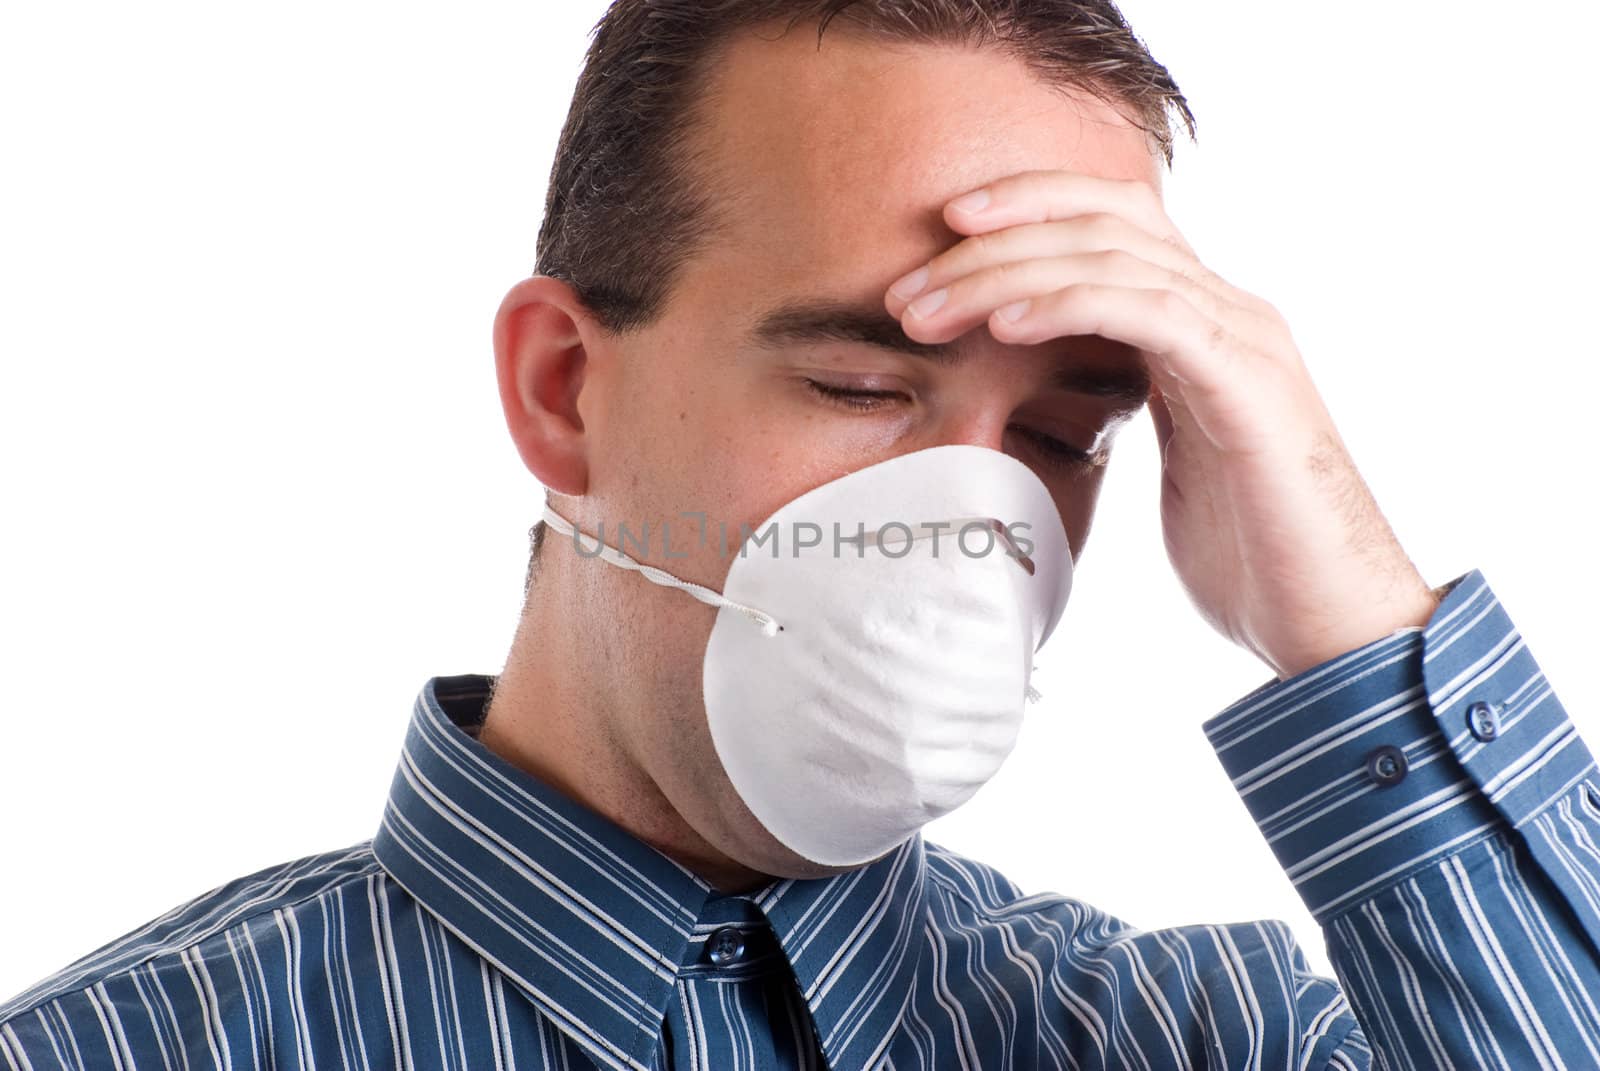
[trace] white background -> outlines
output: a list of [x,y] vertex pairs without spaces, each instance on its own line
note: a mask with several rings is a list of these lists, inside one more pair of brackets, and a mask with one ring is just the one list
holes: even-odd
[[[493,382],[489,324],[503,292],[532,268],[545,180],[597,3],[280,3],[268,6],[161,3],[12,5],[0,44],[0,424],[5,515],[0,580],[5,722],[0,729],[0,998],[215,884],[280,861],[357,842],[374,833],[415,694],[429,675],[499,671],[512,633],[539,491],[505,436]],[[1128,0],[1124,12],[1188,94],[1201,122],[1199,147],[1182,146],[1168,192],[1171,215],[1212,268],[1283,309],[1377,499],[1431,584],[1482,568],[1583,733],[1600,743],[1600,679],[1592,671],[1595,358],[1593,57],[1600,21],[1580,4],[1546,8],[1536,23],[1500,4],[1292,5],[1276,0]],[[996,781],[928,835],[1005,870],[1026,889],[1076,895],[1144,927],[1283,917],[1326,971],[1320,936],[1232,792],[1198,726],[1272,674],[1204,626],[1176,584],[1161,548],[1152,432],[1144,416],[1124,431],[1075,588],[1018,751]]]

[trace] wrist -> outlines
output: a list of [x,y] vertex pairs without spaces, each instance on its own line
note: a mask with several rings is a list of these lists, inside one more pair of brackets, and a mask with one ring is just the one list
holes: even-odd
[[1336,630],[1329,630],[1317,643],[1299,650],[1266,659],[1282,681],[1407,628],[1424,628],[1431,620],[1444,596],[1451,589],[1449,584],[1430,589],[1423,587],[1419,577],[1418,589],[1407,598],[1386,603],[1358,621],[1351,621]]

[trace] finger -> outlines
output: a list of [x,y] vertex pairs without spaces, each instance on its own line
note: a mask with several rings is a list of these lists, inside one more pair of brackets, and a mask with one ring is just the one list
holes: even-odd
[[1263,303],[1221,279],[1188,254],[1121,217],[1105,213],[1092,213],[1070,219],[1014,226],[966,238],[891,285],[885,297],[885,309],[898,318],[908,304],[923,293],[937,290],[955,280],[987,267],[1011,261],[1122,249],[1169,271],[1214,294],[1220,301],[1230,303],[1249,315],[1263,315],[1257,307]]
[[902,309],[901,322],[906,335],[918,341],[936,343],[952,340],[991,318],[997,309],[1083,283],[1137,289],[1169,289],[1182,293],[1189,304],[1205,309],[1214,318],[1225,318],[1231,310],[1215,297],[1184,277],[1120,249],[1105,251],[1000,263],[964,276],[937,290],[930,290]]
[[953,199],[944,206],[943,218],[957,233],[976,234],[1023,223],[1047,222],[1092,213],[1109,213],[1127,219],[1161,241],[1170,243],[1193,257],[1194,253],[1167,215],[1153,186],[1136,180],[1117,180],[1060,170],[1031,170],[1007,176]]
[[897,315],[918,294],[944,286],[951,281],[989,266],[1010,261],[1123,249],[1173,272],[1188,274],[1200,265],[1169,243],[1163,242],[1121,217],[1105,213],[1092,213],[1066,220],[1024,224],[967,237],[890,286],[886,303],[891,313]]
[[1143,350],[1150,362],[1152,375],[1164,373],[1182,385],[1185,404],[1193,409],[1196,401],[1224,395],[1247,380],[1242,365],[1253,352],[1221,324],[1203,315],[1185,296],[1170,288],[1141,288],[1081,282],[1032,298],[1016,320],[1006,320],[998,309],[988,320],[988,328],[999,341],[1025,345],[1063,336],[1095,335]]

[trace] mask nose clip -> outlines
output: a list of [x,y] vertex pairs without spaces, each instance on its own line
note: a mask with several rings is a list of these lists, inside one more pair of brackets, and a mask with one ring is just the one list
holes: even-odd
[[[959,530],[975,524],[989,529],[1003,546],[1005,554],[1014,561],[1030,576],[1036,575],[1037,567],[1032,558],[1022,552],[1021,548],[1004,523],[992,516],[978,516],[953,519],[942,524],[939,529],[952,528]],[[865,546],[883,544],[883,528],[860,539],[852,538],[841,539],[842,542],[860,542]],[[911,540],[927,539],[927,535],[912,535]]]
[[1037,567],[1030,557],[1022,553],[1021,548],[1009,531],[998,519],[990,518],[989,523],[991,527],[1008,548],[1007,554],[1030,576],[1035,576]]

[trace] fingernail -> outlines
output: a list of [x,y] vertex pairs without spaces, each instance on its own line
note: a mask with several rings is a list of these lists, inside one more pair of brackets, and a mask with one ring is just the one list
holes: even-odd
[[908,311],[914,318],[924,318],[931,315],[944,305],[948,297],[948,288],[941,288],[922,296],[908,306]]
[[900,299],[909,300],[917,295],[928,282],[929,272],[926,267],[922,267],[896,281],[890,288],[890,292]]
[[1015,322],[1023,317],[1028,311],[1031,305],[1031,299],[1026,299],[1002,307],[997,310],[999,317],[1003,320],[1009,322]]
[[960,212],[971,214],[981,211],[990,204],[990,195],[987,189],[981,189],[962,196],[951,202],[950,206]]

